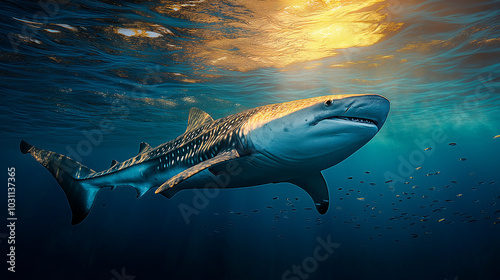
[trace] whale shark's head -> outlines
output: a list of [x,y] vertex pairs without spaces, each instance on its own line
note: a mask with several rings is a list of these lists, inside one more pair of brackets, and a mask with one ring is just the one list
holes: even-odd
[[266,156],[272,161],[285,165],[300,165],[305,168],[322,170],[338,163],[346,158],[367,143],[382,127],[387,117],[390,106],[388,99],[378,95],[333,95],[306,99],[260,107],[258,112],[249,119],[245,129],[249,140],[255,150]]

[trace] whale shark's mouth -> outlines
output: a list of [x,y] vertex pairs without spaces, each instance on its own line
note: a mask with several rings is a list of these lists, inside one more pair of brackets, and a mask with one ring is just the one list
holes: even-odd
[[343,120],[353,122],[366,124],[378,126],[376,121],[369,119],[357,117],[337,116],[333,116],[331,117],[327,117],[316,121],[310,124],[313,126],[324,120],[334,120],[338,119],[339,120]]
[[370,119],[355,117],[347,117],[342,116],[338,117],[333,117],[333,118],[346,120],[355,122],[362,123],[371,124],[377,126],[376,122]]

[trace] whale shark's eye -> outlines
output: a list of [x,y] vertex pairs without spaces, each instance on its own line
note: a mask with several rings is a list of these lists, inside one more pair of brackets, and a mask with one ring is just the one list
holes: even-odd
[[331,106],[333,102],[331,101],[333,100],[328,100],[324,102],[325,106],[329,107],[330,106]]

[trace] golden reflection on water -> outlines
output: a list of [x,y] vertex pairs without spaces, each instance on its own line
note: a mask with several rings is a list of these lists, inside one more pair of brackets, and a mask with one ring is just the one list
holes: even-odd
[[[229,70],[244,71],[267,67],[284,68],[292,64],[315,61],[345,53],[351,48],[373,46],[385,38],[395,34],[403,24],[394,21],[394,8],[400,1],[388,0],[236,0],[229,1],[209,0],[180,1],[175,0],[159,0],[159,4],[150,8],[152,13],[161,14],[166,18],[182,20],[178,26],[164,26],[143,21],[127,21],[122,18],[123,24],[111,24],[103,29],[108,33],[122,38],[117,44],[125,44],[132,50],[142,50],[148,46],[165,54],[165,63],[172,61],[194,65],[195,71],[215,67]],[[47,24],[44,30],[54,36],[63,36],[62,31],[89,32],[83,27],[77,28],[64,24]],[[43,24],[20,19],[14,19],[34,28],[42,28]],[[345,63],[329,65],[333,67],[344,67],[354,63],[348,59]],[[301,66],[310,69],[317,66],[317,62],[312,65]],[[168,54],[175,51],[180,51],[172,55]],[[41,40],[32,42],[42,44]]]
[[389,1],[383,0],[352,1],[344,0],[318,0],[314,1],[300,0],[266,0],[262,1],[248,0],[237,0],[230,6],[222,1],[189,1],[182,4],[165,1],[159,6],[155,8],[156,12],[163,13],[170,17],[176,17],[198,23],[212,24],[211,27],[186,29],[181,31],[200,39],[182,46],[190,59],[201,60],[204,65],[220,67],[226,69],[245,71],[263,67],[272,67],[281,68],[296,63],[313,61],[337,55],[347,48],[372,46],[400,28],[403,23],[391,22],[389,11]]

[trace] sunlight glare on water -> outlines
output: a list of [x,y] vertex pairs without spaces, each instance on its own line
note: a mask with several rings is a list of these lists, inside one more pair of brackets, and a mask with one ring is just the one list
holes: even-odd
[[400,29],[403,23],[391,22],[386,13],[391,7],[389,1],[380,0],[362,1],[240,1],[235,2],[229,10],[222,1],[220,6],[211,2],[200,2],[184,7],[174,4],[167,4],[155,9],[171,17],[184,18],[194,22],[212,25],[208,29],[190,30],[190,33],[200,38],[199,42],[184,46],[191,55],[204,61],[207,65],[240,71],[247,71],[265,67],[281,68],[294,63],[312,61],[339,54],[341,49],[371,46]]

